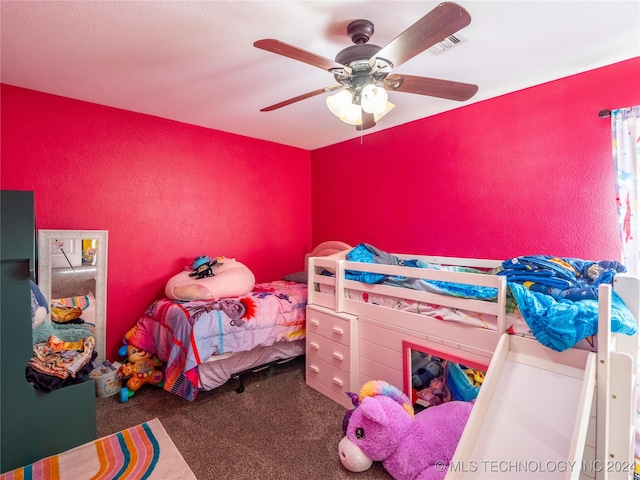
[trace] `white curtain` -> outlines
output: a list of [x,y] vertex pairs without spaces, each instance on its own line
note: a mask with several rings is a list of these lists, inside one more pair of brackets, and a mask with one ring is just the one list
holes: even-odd
[[640,154],[640,106],[612,110],[612,148],[615,167],[617,172],[616,191],[616,198],[618,209],[618,218],[622,242],[622,260],[629,274],[640,275],[640,242],[639,195],[638,186],[640,178],[640,166],[639,162]]

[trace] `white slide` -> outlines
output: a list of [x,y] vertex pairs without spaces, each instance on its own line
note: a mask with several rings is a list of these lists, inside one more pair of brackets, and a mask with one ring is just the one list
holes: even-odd
[[583,460],[583,454],[596,380],[596,353],[571,348],[564,352],[555,352],[541,345],[536,340],[504,334],[492,359],[476,402],[447,474],[447,479],[579,479]]

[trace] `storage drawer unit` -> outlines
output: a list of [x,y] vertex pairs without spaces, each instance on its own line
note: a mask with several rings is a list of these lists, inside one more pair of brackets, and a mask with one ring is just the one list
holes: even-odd
[[333,341],[314,333],[307,333],[307,355],[311,355],[325,362],[346,372],[350,372],[350,352],[348,346]]
[[339,313],[316,306],[307,306],[306,366],[306,383],[313,388],[347,408],[351,408],[352,404],[346,393],[350,391],[355,392],[359,390],[359,380],[357,328],[357,319],[353,316]]

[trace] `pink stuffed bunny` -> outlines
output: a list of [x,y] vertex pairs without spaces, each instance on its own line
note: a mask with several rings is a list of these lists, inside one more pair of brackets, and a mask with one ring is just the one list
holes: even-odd
[[340,461],[347,469],[356,472],[363,471],[369,468],[373,461],[381,461],[389,474],[396,480],[411,480],[444,479],[449,464],[454,454],[473,405],[469,402],[453,401],[430,407],[415,415],[410,400],[399,390],[383,381],[370,381],[363,386],[360,393],[360,402],[349,418],[346,435],[341,441],[338,448]]

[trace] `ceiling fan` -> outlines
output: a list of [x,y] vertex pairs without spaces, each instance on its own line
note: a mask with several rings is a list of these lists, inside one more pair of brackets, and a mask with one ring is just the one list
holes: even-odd
[[361,19],[351,22],[347,28],[347,33],[355,45],[345,48],[332,60],[275,39],[265,39],[254,42],[255,47],[321,68],[333,74],[339,84],[303,94],[264,108],[259,111],[271,111],[326,92],[338,91],[338,93],[327,98],[327,104],[332,113],[347,123],[355,125],[357,130],[364,130],[373,127],[379,119],[395,106],[388,101],[387,90],[437,97],[459,101],[469,100],[479,89],[476,85],[434,78],[389,73],[395,68],[470,24],[471,18],[465,9],[453,2],[443,2],[383,47],[367,43],[374,32],[373,22]]

